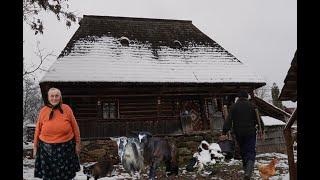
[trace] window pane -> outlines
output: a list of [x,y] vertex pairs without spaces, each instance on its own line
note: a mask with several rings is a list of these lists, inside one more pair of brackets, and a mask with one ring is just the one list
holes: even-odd
[[108,119],[109,117],[109,103],[103,103],[103,117],[104,119]]
[[110,118],[114,119],[115,117],[116,119],[116,115],[117,111],[116,113],[116,107],[115,103],[110,103]]
[[214,107],[212,102],[210,101],[207,103],[208,107],[209,116],[212,116],[214,112]]

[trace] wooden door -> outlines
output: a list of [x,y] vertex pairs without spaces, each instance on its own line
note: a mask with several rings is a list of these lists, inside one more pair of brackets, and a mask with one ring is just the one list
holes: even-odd
[[201,117],[200,102],[199,100],[183,100],[181,104],[181,111],[180,111],[182,116],[187,116],[186,119],[191,121],[191,127],[190,125],[188,121],[186,125],[187,127],[187,128],[188,130],[190,126],[194,132],[195,131],[199,131],[203,130],[203,122]]

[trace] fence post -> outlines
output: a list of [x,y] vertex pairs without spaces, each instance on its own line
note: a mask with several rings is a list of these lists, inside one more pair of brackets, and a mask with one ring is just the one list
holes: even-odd
[[291,128],[293,124],[296,119],[296,113],[297,109],[295,109],[295,110],[291,116],[284,129],[284,134],[287,150],[288,160],[289,166],[289,170],[290,180],[296,180],[296,175],[297,177],[296,170],[296,164],[294,161],[293,143],[292,138]]

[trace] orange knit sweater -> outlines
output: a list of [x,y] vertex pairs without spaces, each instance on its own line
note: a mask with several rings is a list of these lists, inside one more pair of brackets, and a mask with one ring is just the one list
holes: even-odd
[[72,110],[68,105],[62,103],[61,107],[63,111],[63,114],[57,109],[54,110],[53,118],[49,120],[49,115],[52,109],[46,106],[41,109],[39,115],[36,126],[34,137],[34,146],[37,147],[38,143],[38,139],[39,139],[47,143],[61,143],[66,142],[70,140],[74,137],[77,144],[80,144],[80,131]]

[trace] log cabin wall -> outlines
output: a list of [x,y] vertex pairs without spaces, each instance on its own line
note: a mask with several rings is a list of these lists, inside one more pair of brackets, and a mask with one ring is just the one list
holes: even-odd
[[[223,118],[222,109],[223,105],[230,102],[225,97],[236,94],[233,92],[225,92],[220,89],[220,93],[216,93],[220,87],[211,88],[209,87],[166,87],[146,86],[134,87],[118,86],[95,83],[83,84],[78,84],[59,83],[55,84],[41,84],[43,97],[46,99],[45,93],[49,87],[56,87],[61,89],[64,103],[69,104],[72,108],[79,125],[82,139],[104,139],[111,136],[132,136],[134,131],[150,131],[151,133],[160,135],[163,134],[183,134],[181,120],[181,108],[182,102],[188,101],[198,105],[194,109],[197,111],[192,117],[199,117],[200,121],[197,131],[213,130],[218,132],[220,131]],[[104,118],[103,107],[103,103],[111,103],[112,107],[116,107],[116,111],[112,113],[112,118]],[[214,114],[209,114],[208,99],[214,102]]]
[[[95,139],[99,139],[112,136],[132,136],[131,132],[140,131],[148,131],[154,134],[181,134],[182,132],[180,112],[180,102],[182,101],[179,97],[165,96],[164,97],[158,96],[152,96],[132,97],[108,97],[107,98],[101,97],[65,97],[64,101],[71,106],[74,111],[75,116],[78,122],[82,138]],[[116,102],[117,110],[117,117],[110,119],[104,119],[101,106],[103,102],[108,102],[112,101]],[[205,125],[202,130],[210,129],[208,125],[209,123],[204,114],[204,112],[200,107],[199,112],[201,120]]]
[[72,108],[78,124],[80,131],[81,138],[92,138],[99,137],[99,134],[101,134],[101,128],[98,129],[97,127],[99,124],[98,119],[98,115],[97,111],[98,107],[97,102],[97,97],[71,97],[65,96],[67,97],[63,97],[63,99],[64,103],[68,104]]
[[283,133],[284,127],[286,125],[275,125],[273,126],[266,126],[265,129],[265,137],[264,141],[257,139],[256,148],[257,153],[270,153],[275,152],[282,153],[286,154],[286,146],[284,137]]
[[[185,97],[173,96],[146,96],[110,97],[70,97],[64,97],[64,101],[71,106],[74,111],[75,116],[78,122],[82,138],[89,139],[101,139],[112,136],[133,136],[132,132],[141,131],[148,131],[154,134],[182,134],[181,115],[181,103],[186,101]],[[217,108],[220,106],[215,106],[213,112],[209,113],[210,104],[208,104],[208,97],[188,97],[199,103],[198,115],[202,124],[201,129],[195,129],[195,131],[210,130],[218,131],[222,130],[223,118],[222,110]],[[110,119],[104,119],[102,104],[105,102],[114,102],[117,108],[115,117]],[[221,99],[217,102],[221,103]]]
[[[93,138],[103,138],[113,136],[132,136],[131,132],[136,131],[148,131],[154,134],[164,134],[181,133],[180,117],[175,100],[172,100],[172,97],[145,96],[131,97],[70,97],[66,96],[63,101],[71,106],[77,119],[82,137],[90,139]],[[118,114],[117,117],[110,119],[103,119],[101,104],[106,101],[115,101],[117,105],[117,110]]]

